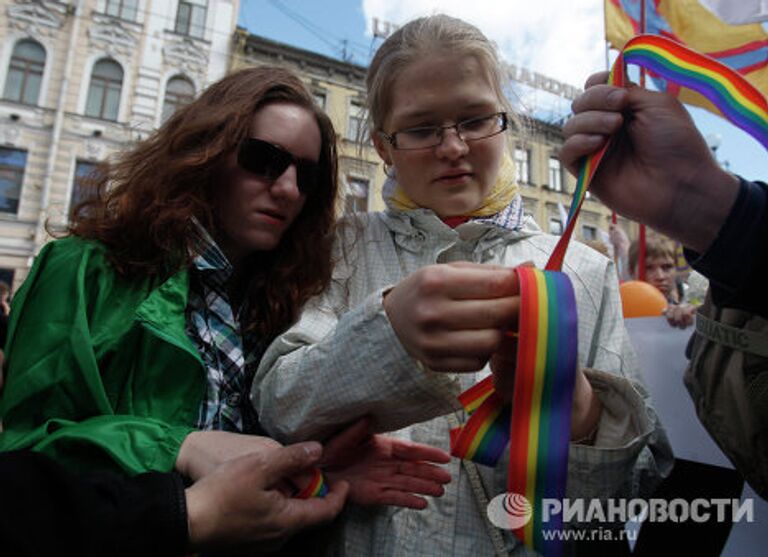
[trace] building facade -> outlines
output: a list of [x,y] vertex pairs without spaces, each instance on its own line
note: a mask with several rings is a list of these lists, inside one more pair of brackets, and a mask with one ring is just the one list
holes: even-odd
[[232,42],[240,0],[0,0],[0,279],[18,286],[26,276],[34,256],[48,239],[46,221],[52,229],[64,229],[70,211],[79,199],[78,178],[90,173],[96,164],[155,129],[176,107],[192,99],[209,84],[225,75],[230,63]]
[[[175,108],[191,100],[208,85],[229,72],[251,65],[281,65],[302,76],[319,104],[331,117],[339,136],[339,167],[343,198],[341,212],[383,210],[381,191],[385,178],[381,161],[366,136],[364,67],[259,37],[236,27],[240,0],[0,0],[0,247],[0,279],[16,287],[23,281],[39,248],[51,238],[46,228],[62,230],[79,198],[78,179],[90,173],[101,160],[141,139],[162,123]],[[546,232],[560,233],[576,181],[562,168],[556,154],[564,141],[559,127],[533,120],[523,134],[512,132],[510,139],[526,209]],[[607,228],[610,212],[592,197],[585,200],[575,236],[583,240],[601,239],[598,230]]]
[[[381,161],[369,141],[361,140],[365,135],[365,76],[366,68],[250,34],[240,27],[236,32],[231,71],[254,65],[278,65],[292,70],[302,77],[314,95],[316,100],[328,113],[339,135],[340,173],[345,211],[380,210],[385,207],[380,192],[385,179]],[[561,167],[558,152],[563,142],[563,136],[559,127],[536,120],[529,120],[524,133],[511,132],[511,144],[526,212],[532,215],[544,231],[560,235],[564,227],[564,213],[567,213],[575,186],[575,179]],[[584,201],[575,236],[581,240],[600,240],[599,230],[606,230],[612,213],[592,196]],[[619,218],[621,225],[629,230],[629,223]]]

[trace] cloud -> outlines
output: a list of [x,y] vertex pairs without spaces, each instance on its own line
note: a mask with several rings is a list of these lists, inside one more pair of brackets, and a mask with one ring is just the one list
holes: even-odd
[[[491,39],[496,42],[504,60],[577,87],[582,87],[587,77],[594,72],[606,69],[602,0],[362,0],[362,9],[369,26],[373,17],[395,23],[402,24],[415,17],[441,12],[464,19],[476,25]],[[695,118],[704,134],[716,132],[723,135],[724,143],[718,153],[722,160],[729,160],[732,170],[752,179],[765,179],[768,167],[765,151],[756,143],[716,117],[694,108]],[[547,94],[515,87],[525,106],[540,118],[551,121],[568,112],[566,103]],[[768,30],[768,22],[763,26]]]
[[362,0],[363,11],[370,27],[373,16],[400,25],[415,17],[437,13],[444,13],[467,20],[477,26],[497,44],[504,60],[581,88],[586,79],[591,73],[605,69],[605,51],[602,0],[441,0]]

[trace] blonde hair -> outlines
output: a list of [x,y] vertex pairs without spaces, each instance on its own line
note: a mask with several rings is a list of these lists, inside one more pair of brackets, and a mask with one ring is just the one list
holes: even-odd
[[[675,246],[672,241],[660,236],[654,235],[649,235],[646,239],[646,251],[645,255],[646,259],[651,258],[668,258],[671,262],[675,263]],[[636,240],[631,243],[629,254],[630,271],[636,272],[639,255],[639,242]]]
[[441,14],[411,20],[387,38],[377,51],[368,69],[366,80],[369,129],[371,134],[383,130],[384,119],[391,109],[392,93],[394,83],[406,67],[430,53],[448,53],[461,56],[473,56],[480,64],[499,101],[513,124],[518,130],[522,130],[521,123],[504,93],[502,86],[503,73],[495,45],[476,27],[462,20]]

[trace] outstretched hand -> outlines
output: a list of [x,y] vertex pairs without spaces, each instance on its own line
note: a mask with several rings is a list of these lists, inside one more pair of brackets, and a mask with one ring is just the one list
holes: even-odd
[[417,509],[425,509],[428,501],[419,495],[440,496],[444,493],[443,485],[451,481],[450,474],[437,465],[450,462],[450,455],[441,449],[380,434],[369,434],[369,419],[363,418],[329,440],[324,447],[324,454],[321,464],[326,477],[335,482],[343,480],[350,484],[349,500],[360,505],[392,505]]
[[672,305],[668,306],[664,313],[670,326],[675,327],[680,329],[684,329],[694,324],[697,307],[687,303],[683,303],[678,305]]

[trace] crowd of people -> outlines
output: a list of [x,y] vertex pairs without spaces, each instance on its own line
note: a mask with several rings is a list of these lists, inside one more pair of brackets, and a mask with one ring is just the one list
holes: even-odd
[[[296,75],[275,67],[250,68],[227,76],[177,112],[150,137],[100,168],[92,182],[92,195],[76,210],[66,235],[45,245],[13,301],[5,346],[5,383],[0,400],[0,492],[9,504],[0,506],[0,544],[14,555],[37,555],[69,547],[81,555],[176,554],[199,551],[310,551],[341,555],[523,555],[527,550],[513,534],[488,522],[487,501],[506,491],[508,452],[493,469],[448,457],[450,430],[465,419],[456,396],[489,375],[504,401],[513,399],[515,341],[504,333],[519,322],[521,289],[511,268],[527,263],[543,268],[557,241],[525,216],[509,149],[509,129],[526,130],[504,93],[502,69],[494,46],[475,26],[438,14],[409,22],[386,39],[370,63],[366,84],[371,139],[386,171],[385,211],[334,218],[338,192],[336,138],[331,122]],[[602,73],[592,77],[564,129],[563,163],[572,171],[616,132],[627,140],[608,155],[592,189],[609,206],[683,243],[694,267],[711,279],[711,295],[700,311],[716,323],[730,310],[729,325],[764,334],[765,298],[756,287],[764,261],[766,185],[738,179],[718,167],[680,103],[662,93],[609,87]],[[567,498],[647,498],[672,469],[672,452],[647,392],[624,326],[615,263],[581,243],[570,245],[563,268],[573,284],[578,310],[578,363],[572,404]],[[766,371],[732,379],[726,393],[712,374],[745,374],[735,348],[715,361],[706,347],[716,340],[698,338],[686,379],[702,420],[757,491],[766,497],[766,407]],[[666,246],[647,243],[647,279],[662,290],[672,306],[682,307]],[[330,487],[325,497],[298,499],[316,468]],[[735,270],[732,245],[749,234],[752,242]],[[57,533],[49,538],[35,535],[41,516]],[[689,206],[707,211],[690,225]],[[686,202],[705,191],[712,204]],[[689,305],[683,323],[690,325],[695,309]]]

